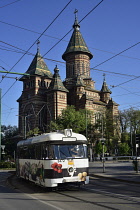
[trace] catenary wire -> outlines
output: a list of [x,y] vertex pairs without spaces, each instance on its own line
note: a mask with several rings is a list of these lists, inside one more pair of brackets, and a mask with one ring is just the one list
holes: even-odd
[[[69,34],[73,29],[69,30],[57,43],[54,43],[56,44],[52,46],[42,57],[45,58],[43,57],[47,54],[55,47]],[[79,23],[83,21],[86,17],[98,7],[104,0],[101,0],[98,4],[89,11],[79,22]]]
[[15,1],[10,3],[2,6],[0,8],[3,8],[10,5],[18,2],[22,0],[17,0]]
[[[137,78],[138,76],[135,75],[125,74],[120,73],[111,71],[104,70],[102,69],[103,70],[100,69],[90,68],[90,70],[102,72],[106,72],[106,73],[119,75],[124,76],[133,77]],[[0,41],[1,42],[5,44],[20,50],[21,51],[13,51],[12,49],[12,52],[21,53],[27,52],[26,51],[18,47],[12,45],[3,41]],[[44,59],[55,62],[65,64],[65,62],[64,61],[60,61],[52,59],[46,58],[44,56]],[[29,52],[26,54],[30,55],[35,56],[35,54]],[[7,48],[10,49],[12,48]],[[5,50],[7,50],[6,48]]]
[[73,0],[70,0],[65,6],[53,20],[47,27],[40,35],[33,43],[28,49],[20,58],[9,71],[11,71],[21,60],[26,54],[33,46],[37,41],[37,40],[41,39],[40,38],[49,28],[56,20],[67,7],[72,1]]
[[[19,26],[9,23],[5,22],[0,20],[0,23],[6,24],[10,26],[14,27],[27,31],[38,34],[42,34],[39,32],[28,29],[24,27]],[[95,48],[91,47],[88,48],[90,48],[98,51],[105,52],[111,54],[116,54],[116,53],[105,50]],[[120,53],[119,57],[120,56],[132,59],[139,60],[140,60],[140,58],[138,58],[130,56],[122,55]],[[45,34],[42,35],[45,36],[55,39],[60,40],[60,38],[52,36]],[[62,41],[68,42],[68,41],[63,39]]]
[[138,45],[139,43],[140,45],[140,42],[138,42],[133,45],[118,53],[106,60],[100,63],[93,67],[94,68],[95,68],[103,64],[116,57],[121,54],[134,47]]
[[[70,4],[72,0],[70,0],[68,3],[63,9],[52,22],[43,32],[38,38],[26,52],[28,52],[31,48],[37,41],[38,39],[39,41],[39,39],[46,31],[50,26],[62,12],[63,11],[64,11],[65,8]],[[87,17],[87,15],[88,15],[96,9],[104,0],[103,0],[99,2],[88,14],[83,18],[82,19],[80,22]],[[67,35],[72,29],[58,42],[46,53],[45,53],[43,57],[52,49]],[[18,64],[16,63],[20,63],[18,62],[23,58],[26,53],[25,52],[23,56],[21,56],[21,57],[10,70],[10,71]],[[12,85],[8,90],[7,92],[6,90],[6,92],[3,96],[3,98],[10,89],[12,89],[10,88],[14,86]]]

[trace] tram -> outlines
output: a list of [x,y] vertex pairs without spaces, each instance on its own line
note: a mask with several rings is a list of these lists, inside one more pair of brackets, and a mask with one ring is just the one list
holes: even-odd
[[88,171],[89,163],[87,155],[87,140],[84,135],[72,132],[72,129],[65,129],[62,133],[62,131],[47,133],[30,138],[26,140],[19,141],[17,145],[16,169],[17,177],[23,178],[31,181],[41,186],[48,187],[56,187],[61,184],[70,183],[89,184],[89,178]]

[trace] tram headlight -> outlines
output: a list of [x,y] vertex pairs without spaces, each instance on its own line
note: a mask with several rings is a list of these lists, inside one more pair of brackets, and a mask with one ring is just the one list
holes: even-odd
[[69,173],[71,173],[75,170],[73,169],[75,168],[71,167],[68,169]]

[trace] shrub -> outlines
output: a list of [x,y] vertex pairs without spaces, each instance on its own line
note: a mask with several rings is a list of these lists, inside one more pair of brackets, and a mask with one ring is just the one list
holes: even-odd
[[0,164],[0,168],[15,168],[15,163],[13,162],[7,162],[1,161]]

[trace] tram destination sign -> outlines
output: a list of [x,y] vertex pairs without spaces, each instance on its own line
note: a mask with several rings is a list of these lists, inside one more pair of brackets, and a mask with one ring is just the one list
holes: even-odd
[[62,140],[65,141],[76,141],[78,139],[75,137],[63,137]]

